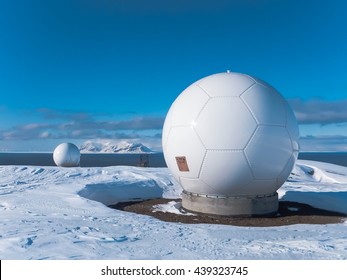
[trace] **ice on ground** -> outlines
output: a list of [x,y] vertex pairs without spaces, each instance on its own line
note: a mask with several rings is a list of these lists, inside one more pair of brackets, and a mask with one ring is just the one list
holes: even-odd
[[153,211],[154,212],[175,213],[174,214],[193,216],[196,216],[196,214],[190,213],[183,210],[181,206],[182,206],[180,202],[172,201],[167,202],[169,203],[155,205]]
[[[181,188],[166,168],[111,167],[103,168],[69,168],[22,166],[0,166],[0,259],[7,259],[347,259],[347,223],[323,225],[300,225],[260,228],[199,224],[185,224],[164,222],[151,217],[112,209],[105,206],[121,201],[163,197],[173,199],[180,197]],[[347,213],[347,168],[330,164],[308,161],[298,161],[289,179],[279,191],[280,199],[305,203],[319,208]],[[171,211],[175,207],[173,203],[166,205],[157,205],[160,211]]]

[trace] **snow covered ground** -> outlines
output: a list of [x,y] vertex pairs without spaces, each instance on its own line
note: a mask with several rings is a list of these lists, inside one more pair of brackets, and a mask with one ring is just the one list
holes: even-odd
[[[220,225],[168,223],[146,216],[111,209],[105,206],[119,201],[160,197],[169,198],[176,198],[180,196],[181,189],[166,168],[109,167],[105,168],[69,168],[22,166],[0,166],[0,259],[347,259],[347,223],[323,225],[297,225],[261,228]],[[280,199],[305,203],[319,208],[347,213],[347,168],[325,163],[305,161],[298,161],[290,178],[279,191]],[[158,206],[156,210],[177,211],[174,203]]]

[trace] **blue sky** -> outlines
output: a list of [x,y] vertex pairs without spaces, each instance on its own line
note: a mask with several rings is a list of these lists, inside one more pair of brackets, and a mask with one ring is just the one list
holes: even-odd
[[165,115],[174,99],[190,84],[204,76],[228,70],[254,75],[273,85],[290,102],[299,120],[302,150],[347,150],[347,31],[347,1],[245,0],[240,1],[226,0],[121,0],[15,0],[17,1],[0,1],[0,150],[14,151],[27,150],[53,150],[56,144],[68,140],[78,144],[88,139],[104,138],[140,141],[156,149],[160,149],[161,129]]

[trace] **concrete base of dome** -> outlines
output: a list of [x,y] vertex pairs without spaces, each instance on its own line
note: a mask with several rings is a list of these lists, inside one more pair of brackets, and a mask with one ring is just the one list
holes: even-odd
[[186,210],[191,212],[225,216],[256,216],[267,215],[275,213],[278,211],[278,196],[277,192],[271,194],[254,196],[236,196],[232,197],[214,196],[203,195],[195,194],[183,191],[182,196],[182,207]]

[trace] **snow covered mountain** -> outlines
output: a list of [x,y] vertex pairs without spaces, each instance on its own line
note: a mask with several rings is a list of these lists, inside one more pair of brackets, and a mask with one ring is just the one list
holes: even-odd
[[154,152],[151,149],[140,143],[131,143],[124,141],[116,143],[111,141],[102,140],[92,141],[88,140],[90,141],[85,141],[80,147],[80,152],[83,153],[150,153]]

